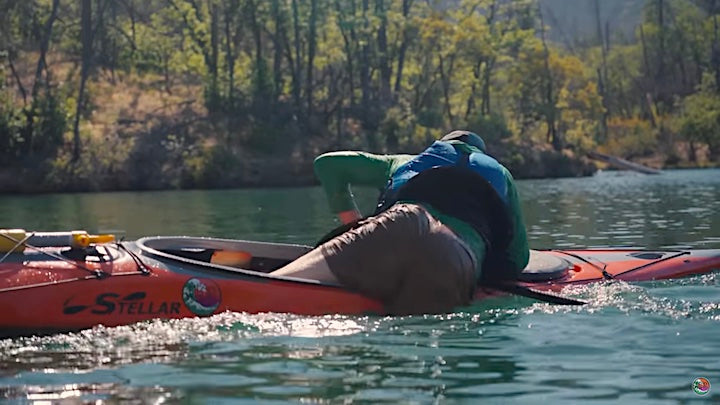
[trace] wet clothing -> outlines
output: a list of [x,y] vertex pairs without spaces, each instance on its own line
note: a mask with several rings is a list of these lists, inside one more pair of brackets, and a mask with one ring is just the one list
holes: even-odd
[[[326,243],[321,248],[331,270],[342,283],[362,293],[382,300],[387,306],[400,308],[400,312],[411,305],[421,305],[408,294],[403,295],[403,283],[412,284],[421,296],[426,291],[438,289],[437,296],[420,299],[426,301],[436,301],[437,308],[447,310],[467,302],[475,286],[483,277],[483,269],[487,273],[504,274],[504,278],[513,279],[527,266],[529,251],[518,197],[511,174],[495,160],[477,148],[462,142],[452,140],[436,142],[419,155],[378,155],[362,152],[332,152],[321,155],[315,161],[315,172],[326,192],[331,209],[336,213],[356,209],[352,195],[351,185],[370,186],[382,191],[378,211],[357,228]],[[448,276],[443,285],[437,280]]]
[[395,315],[419,313],[437,313],[446,312],[457,306],[466,305],[471,301],[475,285],[475,256],[465,244],[448,228],[421,206],[414,204],[398,203],[378,215],[365,219],[355,228],[321,245],[320,249],[332,273],[346,287],[384,303],[388,313]]
[[[344,151],[327,153],[319,156],[315,161],[315,172],[325,191],[331,210],[336,213],[349,210],[356,209],[351,190],[352,185],[373,187],[385,194],[389,181],[400,169],[417,172],[418,164],[410,161],[422,155],[380,155],[363,152]],[[495,161],[496,167],[488,159],[493,159],[476,148],[457,142],[441,142],[451,144],[459,149],[471,152],[468,161],[481,165],[491,166],[500,176],[494,176],[490,182],[504,201],[512,223],[511,238],[506,247],[497,253],[502,255],[505,270],[517,275],[526,267],[529,257],[529,250],[519,198],[512,176],[508,170]],[[476,252],[485,251],[486,247],[482,236],[469,224],[443,212],[432,210],[435,217],[450,228]],[[451,165],[455,163],[451,159],[444,162],[438,160],[439,164]],[[392,184],[397,185],[399,181],[393,180]]]
[[406,184],[413,177],[433,167],[452,166],[464,167],[481,175],[492,187],[503,203],[507,204],[508,198],[508,183],[505,169],[494,159],[476,149],[461,142],[436,141],[428,148],[420,154],[399,167],[393,173],[386,187],[383,198],[389,198]]
[[[466,242],[471,244],[477,257],[475,272],[477,282],[489,284],[516,279],[517,273],[507,270],[513,268],[513,263],[508,263],[504,254],[512,238],[513,223],[506,206],[488,181],[479,174],[466,168],[454,166],[432,167],[419,173],[402,186],[395,195],[395,200],[402,202],[415,202],[431,208],[443,216],[449,225],[454,223],[470,227],[475,232],[470,232]],[[481,255],[480,250],[487,253]]]
[[371,187],[380,191],[384,189],[393,173],[401,166],[415,157],[414,155],[377,155],[365,152],[349,151],[323,153],[315,159],[314,166],[316,176],[322,185],[326,194],[331,211],[335,213],[356,209],[350,185]]

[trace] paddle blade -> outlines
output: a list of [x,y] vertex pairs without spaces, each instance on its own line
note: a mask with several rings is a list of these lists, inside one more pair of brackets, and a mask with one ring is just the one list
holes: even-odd
[[213,264],[236,267],[248,267],[252,259],[252,255],[250,253],[241,251],[228,251],[218,250],[213,253],[210,262]]
[[572,298],[557,295],[553,293],[540,291],[531,288],[513,284],[495,284],[487,287],[513,294],[530,298],[557,305],[585,305],[586,302]]

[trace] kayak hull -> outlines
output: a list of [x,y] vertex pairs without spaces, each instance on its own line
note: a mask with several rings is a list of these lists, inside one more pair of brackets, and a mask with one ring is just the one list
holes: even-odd
[[[99,325],[112,326],[125,325],[157,318],[167,319],[208,316],[225,311],[257,313],[275,312],[311,315],[336,314],[383,314],[383,306],[378,302],[335,285],[322,284],[317,281],[267,275],[267,273],[311,250],[308,246],[207,238],[156,237],[115,244],[101,244],[81,251],[64,248],[45,248],[9,254],[0,265],[0,337],[75,331]],[[636,281],[674,278],[720,270],[720,250],[652,251],[621,249],[600,250],[534,251],[522,285],[539,290],[559,291],[565,286],[613,279]],[[207,256],[218,251],[244,252],[253,259],[240,268],[231,265],[213,263]],[[480,288],[475,298],[479,300],[498,293]]]

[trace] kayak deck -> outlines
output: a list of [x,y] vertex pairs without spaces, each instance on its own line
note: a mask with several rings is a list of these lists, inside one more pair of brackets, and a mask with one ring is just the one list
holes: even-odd
[[[85,249],[51,248],[34,249],[7,255],[0,265],[0,337],[77,330],[101,324],[108,326],[124,325],[151,319],[207,316],[225,311],[257,313],[262,312],[284,312],[308,315],[337,314],[383,314],[381,303],[334,285],[323,284],[317,281],[266,274],[312,250],[310,246],[209,238],[177,237],[151,237],[129,242],[91,246]],[[720,270],[720,250],[649,251],[628,249],[596,249],[592,250],[566,250],[532,251],[530,263],[521,277],[520,285],[539,290],[559,290],[566,286],[614,279],[632,281],[674,278]],[[479,300],[495,294],[479,288],[475,298]]]
[[[603,248],[601,249],[531,250],[529,263],[519,277],[523,284],[540,286],[550,284],[564,285],[616,279],[628,281],[640,281],[681,277],[720,270],[720,249],[692,250],[646,250],[622,248]],[[310,251],[312,246],[204,238],[174,237],[141,238],[137,243],[143,253],[169,260],[213,266],[210,259],[215,252],[245,252],[252,258],[240,271],[267,273],[279,268]]]

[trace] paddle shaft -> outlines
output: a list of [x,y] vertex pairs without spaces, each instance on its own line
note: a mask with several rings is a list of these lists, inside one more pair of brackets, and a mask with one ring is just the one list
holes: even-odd
[[536,290],[528,287],[515,284],[498,284],[494,285],[483,286],[481,287],[489,288],[508,293],[533,299],[557,305],[585,305],[587,302],[571,298],[565,297],[550,293]]

